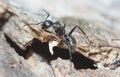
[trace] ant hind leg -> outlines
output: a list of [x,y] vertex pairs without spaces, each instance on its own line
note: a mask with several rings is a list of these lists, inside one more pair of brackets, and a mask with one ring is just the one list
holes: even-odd
[[82,29],[82,28],[78,26],[74,26],[76,27],[73,27],[69,33],[70,36],[74,31],[77,27],[83,34],[84,34],[90,44],[91,42],[86,34]]

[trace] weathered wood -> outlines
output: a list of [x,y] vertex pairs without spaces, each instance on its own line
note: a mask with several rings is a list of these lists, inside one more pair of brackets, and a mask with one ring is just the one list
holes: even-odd
[[[37,55],[35,55],[35,53],[28,59],[27,58],[27,62],[22,56],[19,56],[13,48],[11,48],[9,44],[6,40],[4,36],[3,32],[0,32],[0,66],[1,72],[0,70],[1,77],[8,77],[6,76],[13,77],[55,77],[51,67],[45,62],[40,62],[40,60],[37,61],[36,58],[37,60]],[[29,64],[30,61],[29,60],[31,60],[31,64]],[[33,64],[35,65],[32,65]]]
[[[99,63],[103,65],[109,65],[113,63],[116,59],[119,50],[117,48],[119,45],[116,43],[111,41],[111,39],[116,38],[116,34],[115,31],[111,31],[111,29],[106,26],[106,24],[99,22],[89,22],[86,20],[80,19],[65,18],[61,18],[60,21],[64,21],[64,23],[68,23],[66,29],[67,29],[66,32],[68,32],[72,29],[73,25],[77,25],[81,27],[84,30],[91,41],[93,43],[89,44],[85,37],[80,37],[85,35],[82,34],[82,33],[77,30],[73,33],[73,35],[76,39],[77,42],[76,51],[89,58],[93,60],[97,63],[99,64]],[[0,6],[7,10],[14,14],[16,14],[15,15],[11,17],[7,23],[2,27],[2,31],[4,31],[8,37],[12,39],[17,45],[23,49],[24,49],[32,43],[32,40],[36,38],[37,39],[43,42],[48,42],[51,40],[56,40],[59,42],[61,42],[61,40],[59,37],[55,36],[54,32],[52,33],[47,32],[41,29],[41,25],[28,25],[26,24],[37,23],[43,21],[44,21],[44,17],[42,20],[43,15],[42,17],[43,14],[38,15],[24,10],[25,9],[19,8],[19,9],[16,7],[12,5],[9,5],[5,3],[3,4],[1,1]],[[63,43],[58,46],[62,48],[67,48],[67,46]],[[41,10],[41,13],[45,11]],[[118,46],[115,48],[113,47]],[[53,30],[48,30],[51,31]],[[38,22],[35,22],[36,21]],[[79,36],[80,35],[82,36]]]
[[99,77],[97,76],[102,77],[119,77],[119,73],[120,71],[116,70],[118,71],[107,70],[105,69],[101,69],[93,70],[89,69],[83,70],[85,69],[79,70],[75,70],[74,67],[70,67],[70,62],[65,60],[63,60],[59,58],[58,59],[51,62],[53,68],[56,76],[59,77]]
[[[39,15],[41,16],[36,15],[32,13],[30,13],[24,10],[20,9],[18,9],[12,6],[13,5],[8,6],[6,3],[6,5],[4,4],[3,6],[3,3],[0,3],[1,7],[3,7],[3,8],[8,10],[9,11],[15,15],[11,17],[8,22],[4,25],[2,29],[6,34],[7,35],[12,39],[13,39],[14,42],[23,49],[24,49],[29,45],[30,45],[32,40],[36,38],[40,40],[40,41],[47,42],[52,38],[54,38],[56,37],[40,29],[42,28],[40,27],[41,25],[40,26],[32,25],[26,25],[32,23],[37,23],[43,21],[44,21],[43,16]],[[41,11],[45,13],[42,9]],[[10,29],[12,30],[9,30]]]
[[[99,69],[95,70],[86,70],[78,71],[72,66],[71,68],[70,66],[71,63],[67,60],[58,59],[52,62],[51,61],[51,66],[45,61],[41,61],[42,58],[43,57],[34,52],[36,51],[30,49],[29,51],[31,52],[29,57],[25,60],[22,58],[18,56],[20,55],[15,56],[13,55],[13,60],[17,61],[18,63],[10,63],[10,65],[12,68],[12,69],[16,68],[19,69],[17,66],[19,64],[19,60],[24,63],[23,68],[26,71],[31,73],[29,73],[25,74],[26,75],[22,77],[26,77],[31,75],[31,77],[37,76],[38,77],[71,77],[77,77],[81,76],[86,77],[88,73],[89,75],[88,77],[92,76],[92,77],[97,75],[102,76],[103,74],[104,73],[106,77],[107,76],[110,77],[117,76],[119,75],[114,73],[119,70],[114,71],[114,72],[111,70],[108,71],[104,69],[102,70],[99,68],[106,68],[104,67],[105,65],[108,69],[110,65],[114,63],[114,62],[117,58],[119,53],[119,43],[117,43],[110,40],[117,37],[116,35],[116,31],[111,30],[111,28],[107,27],[106,24],[99,22],[93,22],[88,20],[80,19],[72,17],[66,17],[64,18],[60,18],[59,21],[65,23],[67,23],[66,30],[66,32],[68,32],[76,25],[81,27],[85,32],[91,41],[91,43],[89,43],[87,39],[84,36],[78,29],[72,34],[75,38],[77,42],[76,51],[80,53],[86,57],[91,59],[96,62],[97,66],[98,64]],[[37,25],[29,25],[27,24],[42,22],[40,21],[44,21],[45,17],[44,16],[45,11],[41,10],[41,14],[43,11],[43,14],[38,15],[21,8],[18,8],[14,6],[8,4],[2,0],[0,2],[0,8],[4,9],[2,10],[0,10],[0,18],[5,18],[7,21],[4,22],[4,24],[1,24],[1,29],[5,34],[7,36],[17,45],[23,50],[24,50],[34,42],[35,41],[32,40],[37,39],[42,42],[42,43],[52,41],[50,40],[55,40],[59,42],[60,43],[58,47],[65,48],[67,49],[67,46],[63,43],[62,39],[55,35],[54,30],[53,32],[51,27],[48,31],[46,31],[42,30],[41,27],[42,25],[41,24]],[[0,43],[1,47],[6,48],[6,46],[2,45],[4,43]],[[11,72],[14,72],[16,77],[16,71],[10,71],[9,74],[11,74]],[[2,59],[1,57],[1,61],[4,61],[3,57]],[[8,57],[12,58],[9,54],[8,56]],[[6,61],[10,60],[8,59],[4,60]],[[6,70],[6,68],[4,67],[2,68]],[[20,68],[20,70],[24,74],[24,73]],[[15,52],[14,50],[14,55],[15,54],[17,54]],[[5,51],[9,50],[11,49],[7,49]],[[13,53],[12,51],[10,54],[13,54]],[[105,74],[104,72],[107,72],[108,73]],[[8,45],[7,48],[10,48]],[[32,73],[33,73],[33,75],[29,74]],[[37,50],[40,52],[42,51]],[[2,53],[0,53],[0,54],[4,54]],[[5,55],[4,55],[5,57],[7,56]],[[2,38],[4,37],[3,35]],[[28,62],[29,64],[26,63]],[[28,70],[25,69],[27,68]],[[110,75],[108,74],[111,73]],[[52,65],[52,69],[51,67]],[[29,70],[28,68],[29,66]]]
[[29,76],[35,77],[34,73],[33,73],[31,68],[29,64],[22,58],[24,57],[21,57],[17,54],[13,48],[12,49],[8,43],[7,43],[5,38],[3,32],[0,32],[0,73],[1,75],[0,76],[3,77],[9,77],[7,76],[12,77],[31,77]]

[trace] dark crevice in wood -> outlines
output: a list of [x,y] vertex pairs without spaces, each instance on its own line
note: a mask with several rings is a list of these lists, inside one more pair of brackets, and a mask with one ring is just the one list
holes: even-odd
[[[48,43],[43,43],[37,40],[34,40],[34,42],[31,46],[33,50],[34,48],[34,51],[38,54],[43,57],[49,62],[52,60],[54,60],[58,58],[59,57],[61,57],[63,59],[69,59],[69,53],[68,49],[63,49],[58,47],[54,47],[54,54],[52,55],[50,54],[48,46]],[[94,66],[94,63],[96,63],[92,60],[86,57],[81,54],[77,53],[73,53],[72,56],[72,62],[73,62],[76,69],[85,69],[89,68],[91,69],[95,69],[98,68]]]
[[74,63],[76,69],[88,69],[88,68],[92,69],[96,69],[98,68],[94,66],[95,62],[92,60],[86,57],[81,54],[78,53],[74,53],[72,56],[73,58],[72,62]]
[[19,55],[24,57],[25,59],[26,57],[26,56],[29,52],[29,47],[26,48],[26,50],[22,50],[14,41],[12,41],[6,34],[5,37],[7,41],[10,45],[11,47],[15,49],[15,50],[18,54]]
[[[37,54],[38,54],[46,60],[48,61],[48,63],[52,60],[54,60],[58,58],[59,57],[61,57],[63,59],[69,59],[69,53],[68,49],[63,49],[58,47],[54,47],[54,55],[51,55],[49,51],[48,44],[49,43],[43,43],[36,39],[34,39],[32,44],[30,45],[32,46],[27,47],[27,49],[26,50],[22,50],[19,46],[17,46],[15,42],[14,42],[6,35],[4,36],[6,37],[8,44],[9,42],[10,46],[14,48],[17,53],[21,56],[23,56],[26,60],[26,57],[29,52],[30,47],[32,50],[33,48],[33,51]],[[93,61],[90,59],[86,57],[81,54],[77,53],[72,53],[72,62],[73,62],[76,69],[85,69],[89,68],[92,69],[96,69],[96,67],[94,65],[94,61]]]

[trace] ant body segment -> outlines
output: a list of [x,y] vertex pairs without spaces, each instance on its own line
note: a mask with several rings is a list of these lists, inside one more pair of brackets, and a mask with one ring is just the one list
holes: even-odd
[[90,43],[90,41],[87,36],[85,32],[78,26],[73,27],[68,34],[67,32],[66,34],[65,29],[65,25],[66,27],[65,23],[63,27],[62,24],[58,21],[54,22],[50,20],[46,19],[51,15],[49,15],[49,13],[44,10],[43,11],[47,13],[47,17],[46,18],[43,22],[40,22],[36,24],[26,24],[29,25],[35,25],[42,24],[42,28],[40,29],[44,29],[44,30],[49,28],[52,27],[54,28],[56,35],[63,39],[63,40],[66,44],[68,47],[70,54],[69,52],[70,60],[72,60],[72,54],[71,53],[75,52],[76,42],[75,38],[72,36],[72,34],[77,27],[86,37],[89,43]]

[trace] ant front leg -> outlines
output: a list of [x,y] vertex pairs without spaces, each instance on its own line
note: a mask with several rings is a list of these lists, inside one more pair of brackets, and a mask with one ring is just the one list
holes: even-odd
[[82,28],[78,26],[74,26],[76,27],[73,27],[69,33],[70,36],[77,27],[83,34],[84,34],[90,44],[91,42],[86,34],[82,29]]

